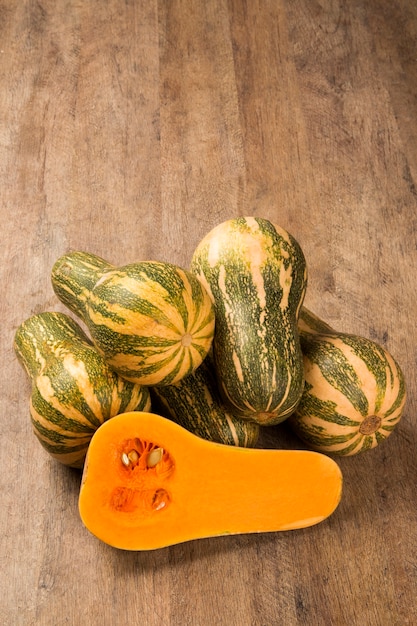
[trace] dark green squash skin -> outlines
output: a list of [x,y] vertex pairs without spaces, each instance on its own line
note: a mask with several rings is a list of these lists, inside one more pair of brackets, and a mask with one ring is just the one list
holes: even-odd
[[150,396],[147,388],[122,379],[110,369],[84,332],[74,320],[62,313],[45,312],[33,316],[21,324],[15,333],[14,348],[17,357],[31,380],[30,414],[34,433],[47,452],[62,464],[78,468],[82,467],[91,437],[102,423],[119,413],[129,411],[146,411],[151,409]]
[[208,356],[196,370],[177,384],[159,387],[155,386],[150,389],[153,407],[162,415],[174,421],[191,432],[205,439],[227,445],[246,447],[254,447],[258,441],[259,433],[259,425],[253,422],[236,417],[227,411],[222,402],[215,377],[214,366],[211,356]]
[[263,425],[277,424],[287,418],[295,409],[300,399],[304,385],[302,357],[297,325],[298,316],[304,297],[307,279],[305,258],[299,245],[289,233],[265,219],[249,217],[243,217],[224,222],[211,231],[198,245],[192,257],[191,268],[210,294],[215,308],[216,324],[213,348],[217,378],[224,400],[235,414],[245,416]]

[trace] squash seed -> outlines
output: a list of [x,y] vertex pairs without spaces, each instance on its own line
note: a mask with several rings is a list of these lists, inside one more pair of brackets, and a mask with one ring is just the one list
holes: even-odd
[[132,463],[136,463],[138,461],[139,457],[139,455],[137,451],[133,449],[127,454],[128,458]]
[[121,458],[122,462],[125,466],[129,466],[130,462],[128,455],[125,453],[123,453]]
[[147,456],[147,466],[148,468],[152,468],[156,466],[161,460],[163,456],[164,450],[163,448],[156,448],[150,452]]

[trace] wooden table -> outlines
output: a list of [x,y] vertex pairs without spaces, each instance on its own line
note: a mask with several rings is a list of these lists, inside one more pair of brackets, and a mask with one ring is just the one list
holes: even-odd
[[[0,194],[3,219],[1,254],[2,377],[1,408],[0,623],[5,626],[116,625],[177,626],[376,626],[417,624],[416,322],[417,218],[417,4],[412,0],[336,0],[330,3],[305,0],[173,0],[161,1],[3,0],[0,4]],[[330,518],[317,526],[297,531],[206,539],[150,552],[121,552],[99,542],[83,528],[76,508],[81,475],[54,462],[39,445],[31,431],[28,406],[30,385],[14,356],[12,341],[17,326],[30,315],[45,310],[65,311],[51,289],[50,272],[55,259],[70,250],[87,250],[118,264],[148,259],[167,260],[187,268],[196,243],[215,225],[237,215],[263,216],[288,229],[301,245],[310,267],[306,305],[336,328],[369,337],[387,348],[399,361],[407,378],[409,399],[402,421],[389,439],[376,450],[338,461],[345,477],[342,503]],[[281,447],[294,443],[282,426],[265,432],[265,445]]]

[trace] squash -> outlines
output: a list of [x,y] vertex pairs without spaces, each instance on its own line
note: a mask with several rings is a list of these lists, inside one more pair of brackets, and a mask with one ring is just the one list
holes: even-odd
[[58,259],[52,268],[52,283],[55,293],[64,304],[84,321],[90,332],[93,342],[109,364],[118,374],[126,379],[143,385],[172,384],[189,374],[200,364],[210,349],[214,332],[214,311],[210,298],[198,280],[189,272],[169,263],[146,261],[115,268],[99,257],[82,252],[72,252]]
[[95,433],[90,443],[79,495],[79,513],[84,526],[100,540],[116,548],[127,550],[151,550],[199,538],[240,533],[280,531],[307,527],[322,521],[334,511],[340,501],[343,477],[338,466],[329,456],[307,450],[262,450],[223,445],[200,438],[170,420],[158,415],[144,412],[140,414],[124,413],[104,423]]
[[217,380],[222,394],[232,412],[264,425],[272,425],[283,421],[297,407],[303,388],[303,364],[297,325],[298,314],[303,301],[306,287],[306,264],[302,250],[293,237],[283,229],[264,219],[252,217],[243,217],[224,221],[207,234],[198,245],[192,257],[191,268],[211,296],[215,308],[216,324],[213,348]]
[[299,320],[300,335],[304,361],[305,387],[300,403],[288,422],[296,434],[309,446],[316,450],[337,455],[353,455],[375,447],[389,436],[401,418],[406,399],[406,391],[404,377],[400,367],[387,350],[367,338],[334,330],[303,306]]
[[244,420],[229,413],[224,406],[219,393],[214,373],[214,365],[210,354],[195,371],[174,385],[156,386],[150,388],[153,409],[176,422],[191,432],[205,439],[228,445],[251,447],[256,445],[259,435],[259,425],[248,420]]
[[33,315],[19,326],[14,336],[14,348],[18,359],[32,381],[30,412],[34,432],[42,445],[56,460],[65,465],[81,468],[93,433],[106,420],[121,412],[139,410],[151,410],[150,395],[147,388],[121,379],[108,366],[94,348],[85,333],[75,321],[63,313],[46,312]]

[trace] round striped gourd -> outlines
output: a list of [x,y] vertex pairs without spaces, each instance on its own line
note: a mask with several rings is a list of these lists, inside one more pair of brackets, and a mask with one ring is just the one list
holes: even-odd
[[213,349],[217,379],[221,393],[233,412],[265,425],[277,424],[285,419],[297,406],[303,388],[303,364],[297,326],[298,313],[304,297],[306,285],[306,263],[300,246],[288,232],[265,219],[250,217],[243,217],[229,220],[215,227],[200,243],[193,254],[191,268],[210,294],[215,307],[216,325]]
[[258,441],[259,433],[259,425],[254,422],[237,417],[228,412],[222,403],[214,373],[214,365],[209,355],[198,368],[190,375],[184,378],[178,384],[159,387],[157,386],[150,388],[153,408],[159,409],[160,414],[174,421],[196,435],[208,440],[224,444],[245,447],[254,447]]
[[62,464],[79,468],[83,465],[89,443],[94,433],[103,422],[119,413],[127,411],[148,411],[151,407],[149,389],[122,379],[111,370],[94,348],[86,335],[76,322],[63,313],[45,312],[33,316],[21,324],[15,333],[14,346],[17,357],[33,383],[30,404],[31,420],[35,434],[44,448]]
[[387,438],[401,418],[406,398],[406,392],[403,374],[398,364],[386,350],[371,340],[360,336],[337,332],[309,311],[304,306],[300,315],[299,324],[305,375],[305,388],[296,412],[289,419],[289,424],[298,436],[309,446],[318,451],[339,455],[353,455],[375,447]]
[[175,383],[198,367],[210,349],[214,332],[214,311],[210,298],[198,280],[189,272],[169,263],[146,261],[116,268],[97,256],[81,252],[74,252],[59,258],[52,269],[52,284],[55,292],[62,302],[84,321],[90,332],[93,342],[111,367],[120,375],[128,380],[144,385],[167,384]]

